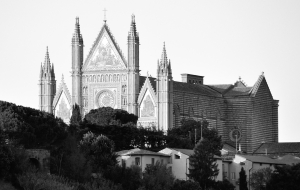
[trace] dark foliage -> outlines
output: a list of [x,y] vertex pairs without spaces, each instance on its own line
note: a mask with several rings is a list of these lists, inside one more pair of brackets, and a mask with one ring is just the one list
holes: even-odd
[[72,115],[70,119],[70,125],[77,126],[79,126],[81,124],[82,120],[81,113],[80,114],[80,109],[79,105],[75,104],[72,108]]
[[142,178],[141,168],[137,166],[133,165],[130,167],[122,167],[118,165],[117,166],[109,167],[106,169],[103,175],[103,177],[115,183],[116,184],[121,184],[124,190],[135,190],[139,188],[142,184]]
[[114,109],[110,107],[102,107],[100,108],[91,110],[85,117],[85,122],[89,123],[90,124],[95,124],[100,126],[115,125],[123,125],[129,123],[137,124],[138,117],[133,114],[129,114],[127,111],[119,109]]
[[129,124],[121,126],[117,125],[104,126],[100,126],[95,124],[91,124],[85,123],[82,127],[81,134],[85,133],[90,131],[96,134],[102,134],[106,136],[110,139],[114,141],[115,145],[115,151],[126,150],[136,147],[144,149],[149,149],[155,151],[160,150],[166,146],[166,137],[162,131],[152,130],[154,129],[137,128],[134,124]]
[[251,189],[256,190],[264,190],[266,189],[266,185],[269,181],[271,178],[272,173],[272,169],[270,168],[264,168],[257,170],[251,174],[250,179]]
[[66,130],[67,125],[60,119],[56,118],[51,114],[44,112],[39,111],[34,109],[21,106],[17,106],[11,103],[0,101],[0,129],[6,134],[7,134],[9,139],[17,142],[22,145],[26,148],[48,148],[52,146],[60,143],[66,136]]
[[246,176],[244,168],[242,166],[240,173],[239,171],[239,175],[240,179],[239,177],[239,182],[240,190],[248,190],[247,183],[247,176]]
[[172,188],[174,180],[174,177],[170,168],[169,169],[166,165],[159,162],[155,162],[157,163],[153,165],[147,165],[143,174],[143,179],[142,181],[144,189],[149,190],[168,190]]
[[300,163],[297,164],[292,166],[288,165],[282,166],[275,166],[275,170],[273,172],[271,176],[271,178],[266,185],[266,189],[269,190],[279,190],[288,189],[299,190],[300,188]]
[[219,181],[215,182],[214,187],[213,189],[216,190],[234,190],[235,188],[236,187],[232,184],[226,179],[222,180],[224,181]]
[[80,142],[80,148],[86,157],[86,158],[90,163],[92,168],[92,172],[96,172],[95,173],[104,171],[107,167],[111,166],[115,166],[117,163],[117,156],[114,151],[114,142],[105,136],[103,135],[97,135],[91,132],[89,132],[85,134]]
[[171,189],[172,190],[201,190],[201,188],[198,182],[196,182],[189,180],[185,181],[187,180],[177,180],[179,179],[175,180]]

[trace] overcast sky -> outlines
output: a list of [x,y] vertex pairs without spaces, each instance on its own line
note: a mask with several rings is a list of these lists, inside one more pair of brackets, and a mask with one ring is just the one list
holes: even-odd
[[38,108],[38,85],[40,65],[44,60],[47,45],[49,49],[50,59],[54,64],[58,86],[62,73],[71,91],[70,69],[71,65],[71,42],[76,16],[80,18],[81,31],[85,45],[84,50],[84,57],[86,57],[103,24],[103,8],[107,9],[107,23],[124,54],[127,58],[127,39],[132,13],[136,16],[137,29],[140,35],[140,67],[142,75],[146,75],[147,71],[155,78],[157,61],[160,57],[164,41],[166,44],[167,54],[172,64],[173,78],[177,81],[181,80],[180,73],[187,73],[205,76],[204,84],[232,84],[238,80],[239,75],[248,86],[253,86],[260,74],[264,73],[274,99],[279,99],[279,142],[286,142],[300,141],[300,120],[298,119],[300,111],[299,67],[300,57],[300,0],[293,0],[253,0],[219,1],[211,0],[165,1],[159,0],[143,1],[139,0],[135,1],[89,0],[80,1],[74,0],[44,1],[38,0],[0,0],[0,100],[11,102],[27,107]]

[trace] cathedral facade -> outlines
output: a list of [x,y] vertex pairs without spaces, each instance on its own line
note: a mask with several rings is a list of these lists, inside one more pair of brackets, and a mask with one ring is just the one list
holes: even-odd
[[171,63],[167,56],[165,45],[163,45],[161,57],[157,64],[157,73],[156,78],[140,75],[139,50],[139,35],[136,28],[135,18],[133,14],[127,40],[128,46],[126,59],[118,45],[105,21],[102,28],[85,60],[83,58],[84,43],[80,30],[79,19],[76,17],[75,29],[72,39],[72,83],[71,94],[64,81],[63,76],[58,88],[56,88],[54,65],[50,63],[49,54],[47,50],[44,63],[41,67],[39,81],[39,109],[53,114],[68,123],[71,117],[72,105],[78,104],[83,115],[87,114],[90,110],[108,106],[117,109],[122,109],[139,116],[138,125],[145,127],[155,127],[166,132],[168,128],[180,126],[181,119],[192,118],[199,121],[208,120],[210,127],[216,128],[224,141],[232,145],[241,144],[242,150],[246,152],[252,152],[263,142],[278,142],[278,100],[274,100],[263,73],[258,78],[255,84],[251,87],[246,86],[244,82],[239,80],[233,84],[211,85],[205,85],[203,76],[187,74],[182,74],[182,82],[173,81]]

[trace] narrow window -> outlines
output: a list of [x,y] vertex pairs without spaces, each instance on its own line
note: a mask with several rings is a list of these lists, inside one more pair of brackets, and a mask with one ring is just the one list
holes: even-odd
[[153,158],[151,158],[151,164],[154,165],[155,159]]
[[140,157],[136,157],[135,160],[135,165],[140,165]]
[[124,167],[126,167],[126,163],[125,159],[122,159],[122,167],[126,168]]
[[232,172],[231,175],[231,179],[234,180],[235,180],[235,172]]

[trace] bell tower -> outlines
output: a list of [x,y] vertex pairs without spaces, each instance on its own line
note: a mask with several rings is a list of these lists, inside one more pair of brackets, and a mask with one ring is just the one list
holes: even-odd
[[53,114],[53,102],[54,96],[56,92],[56,83],[54,69],[54,65],[50,63],[50,59],[48,50],[47,46],[46,53],[44,62],[43,66],[41,63],[40,73],[39,80],[38,86],[39,84],[39,110],[47,112]]
[[79,18],[77,16],[75,26],[75,30],[72,39],[72,69],[71,73],[72,77],[72,103],[73,105],[77,104],[81,109],[82,107],[82,75],[83,55],[83,46],[84,48],[83,40],[82,36],[80,32]]
[[159,60],[158,62],[157,71],[157,92],[158,114],[158,129],[165,131],[169,128],[173,127],[173,82],[172,75],[171,64],[170,60],[167,59],[167,55],[166,51],[165,44],[164,44],[160,62]]
[[133,14],[132,17],[130,30],[128,36],[128,112],[137,115],[138,113],[138,107],[137,102],[139,91],[139,78],[140,74],[139,65],[139,35],[136,30],[135,16]]

